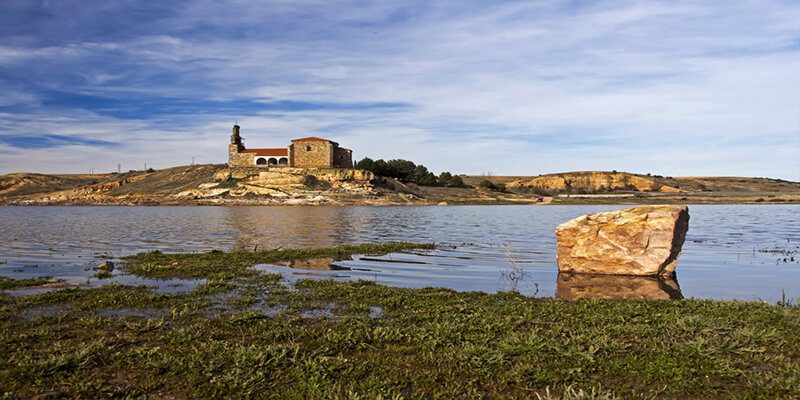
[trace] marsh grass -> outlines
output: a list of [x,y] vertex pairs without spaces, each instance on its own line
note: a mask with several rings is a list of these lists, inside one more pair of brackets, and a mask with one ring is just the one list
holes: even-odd
[[225,252],[214,250],[206,253],[172,254],[155,251],[143,253],[123,258],[123,268],[126,272],[143,277],[152,278],[199,278],[206,277],[212,274],[224,273],[240,276],[255,276],[259,273],[251,268],[254,264],[321,257],[344,258],[353,254],[384,254],[412,249],[432,249],[435,245],[401,242],[390,242],[377,244],[366,244],[354,246],[339,246],[327,248],[311,249],[279,249],[255,251],[239,251]]
[[4,290],[32,286],[36,286],[45,284],[51,282],[51,277],[47,276],[37,278],[17,279],[13,279],[5,277],[0,276],[0,290]]
[[[637,398],[800,398],[800,308],[753,302],[695,300],[647,301],[584,299],[573,301],[527,297],[511,291],[491,294],[436,288],[411,289],[387,287],[368,281],[299,280],[290,288],[276,275],[261,275],[214,267],[205,270],[206,283],[191,292],[158,294],[143,286],[109,285],[92,289],[69,289],[19,297],[0,294],[0,397],[26,399],[45,392],[71,398],[140,397],[165,398],[287,398],[291,399],[456,398],[584,399]],[[145,262],[176,262],[200,276],[189,260],[206,260],[200,255],[162,257],[150,254]],[[30,311],[54,308],[58,310],[29,316]]]

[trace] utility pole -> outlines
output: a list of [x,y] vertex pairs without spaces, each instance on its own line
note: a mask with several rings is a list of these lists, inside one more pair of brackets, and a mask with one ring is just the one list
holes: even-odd
[[121,163],[118,163],[118,173],[121,173]]
[[144,164],[144,170],[146,171],[147,170],[146,161]]
[[195,158],[196,157],[192,156],[192,160],[191,165],[194,166],[195,164]]

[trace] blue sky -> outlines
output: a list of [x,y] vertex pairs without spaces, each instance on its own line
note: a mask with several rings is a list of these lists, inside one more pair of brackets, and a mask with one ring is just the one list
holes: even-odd
[[741,175],[800,180],[800,4],[795,1],[468,1],[184,1],[180,2],[3,0],[0,11],[0,172],[76,173],[135,169],[202,163],[225,163],[231,126],[237,120],[249,147],[284,147],[293,137],[322,136],[354,150],[355,158],[408,158],[433,170],[472,174],[527,175],[584,170],[615,170],[676,176]]

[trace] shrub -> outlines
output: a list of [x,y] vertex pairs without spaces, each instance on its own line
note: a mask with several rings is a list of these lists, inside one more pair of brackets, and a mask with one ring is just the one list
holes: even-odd
[[463,187],[465,186],[460,176],[456,175],[454,176],[453,176],[447,181],[446,186],[451,187]]
[[488,180],[483,180],[483,181],[479,183],[479,187],[484,188],[490,190],[501,192],[505,192],[506,188],[504,184],[495,184]]

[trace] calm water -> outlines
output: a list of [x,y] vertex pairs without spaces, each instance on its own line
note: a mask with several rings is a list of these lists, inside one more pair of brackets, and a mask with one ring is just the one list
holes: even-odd
[[[403,287],[443,286],[461,290],[499,291],[513,288],[530,295],[568,297],[572,294],[606,290],[616,292],[661,290],[671,296],[687,297],[778,301],[784,290],[788,298],[800,299],[800,205],[778,205],[690,206],[690,227],[677,268],[677,282],[635,281],[586,281],[578,277],[558,276],[555,260],[555,226],[583,214],[619,209],[627,206],[462,206],[400,207],[0,207],[0,275],[18,278],[48,275],[74,282],[96,284],[93,268],[104,254],[113,258],[153,249],[171,252],[290,247],[316,247],[382,241],[436,242],[447,246],[435,250],[393,254],[379,257],[357,256],[350,260],[318,260],[290,265],[258,265],[259,270],[282,273],[288,280],[317,275],[346,279],[360,278]],[[111,280],[134,284],[138,280],[115,273]],[[161,287],[181,282],[161,282]],[[784,255],[771,250],[789,251]]]

